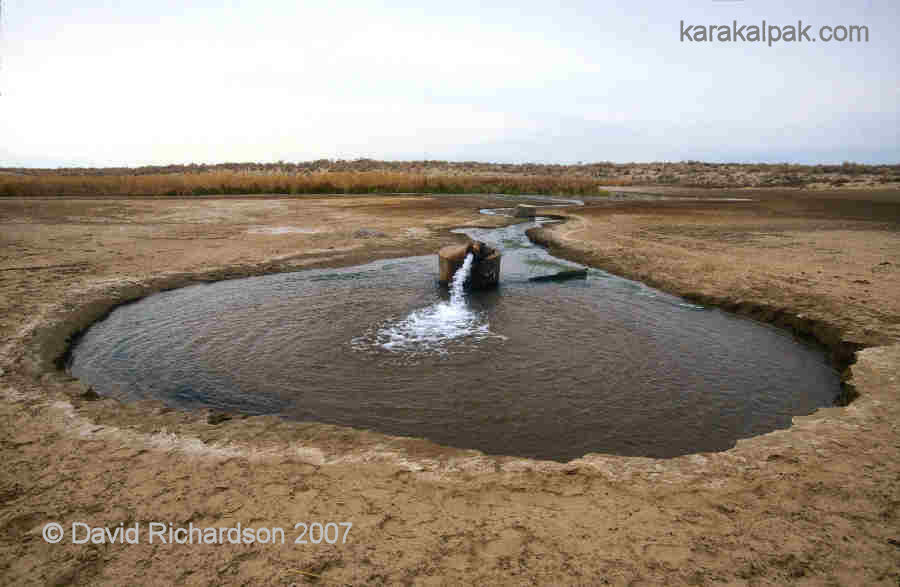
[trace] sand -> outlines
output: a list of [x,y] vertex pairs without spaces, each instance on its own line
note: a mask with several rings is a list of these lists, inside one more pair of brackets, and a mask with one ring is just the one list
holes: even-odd
[[[661,460],[591,454],[567,464],[494,456],[329,425],[174,411],[154,402],[124,404],[94,396],[57,368],[68,338],[119,304],[156,291],[202,281],[311,267],[355,264],[378,258],[429,253],[461,239],[448,230],[460,225],[492,225],[504,219],[477,215],[481,199],[418,196],[0,200],[0,457],[0,579],[5,584],[643,584],[897,584],[900,577],[900,402],[900,229],[900,191],[737,191],[754,202],[642,201],[596,199],[562,212],[570,221],[534,235],[563,255],[685,295],[789,327],[829,345],[842,367],[855,359],[845,375],[858,396],[849,406],[829,408],[795,420],[792,428],[740,441],[729,451]],[[147,529],[150,522],[199,527],[285,528],[287,544],[148,544]],[[141,544],[71,544],[72,522],[112,528],[137,524],[144,529]],[[353,522],[345,544],[293,544],[299,522]],[[41,529],[50,521],[62,523],[67,535],[60,544],[45,543]],[[735,192],[653,190],[669,197],[736,197]]]

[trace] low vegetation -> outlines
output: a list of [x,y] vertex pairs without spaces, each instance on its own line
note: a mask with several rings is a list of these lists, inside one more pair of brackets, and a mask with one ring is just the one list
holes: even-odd
[[379,161],[361,159],[352,161],[325,160],[297,163],[227,163],[211,165],[179,165],[126,168],[68,168],[54,169],[0,168],[0,196],[13,197],[71,195],[179,195],[375,193],[483,193],[577,195],[604,195],[608,187],[629,185],[640,186],[663,185],[691,187],[741,188],[746,187],[803,187],[817,189],[840,187],[900,187],[900,165],[864,165],[847,162],[841,165],[744,164],[707,163],[694,161],[674,163],[598,163],[571,165],[525,164],[431,161]]
[[33,173],[0,175],[0,196],[12,197],[70,195],[214,195],[237,194],[336,194],[385,193],[472,193],[594,195],[606,193],[597,180],[583,177],[537,175],[533,176],[491,175],[430,175],[419,173],[368,171],[358,172],[350,171],[299,173],[216,170],[212,171],[145,174],[105,174]]

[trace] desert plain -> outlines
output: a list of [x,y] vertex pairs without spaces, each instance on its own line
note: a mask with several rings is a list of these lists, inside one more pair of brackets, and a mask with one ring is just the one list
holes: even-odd
[[[562,584],[898,585],[900,568],[900,190],[872,185],[865,189],[610,187],[610,196],[585,196],[585,205],[553,210],[567,221],[532,233],[555,253],[698,301],[779,325],[824,345],[845,380],[848,403],[794,419],[791,428],[741,440],[731,450],[661,460],[593,454],[565,463],[486,455],[416,439],[275,417],[176,411],[156,402],[124,403],[97,395],[64,372],[64,357],[73,336],[119,304],[165,289],[207,281],[429,253],[461,239],[451,228],[500,224],[509,219],[479,215],[490,196],[379,195],[10,197],[0,199],[0,580],[5,584],[357,585]],[[347,543],[309,545],[48,544],[41,529],[49,521],[111,527],[156,522],[199,526],[292,527],[296,522],[352,521]]]

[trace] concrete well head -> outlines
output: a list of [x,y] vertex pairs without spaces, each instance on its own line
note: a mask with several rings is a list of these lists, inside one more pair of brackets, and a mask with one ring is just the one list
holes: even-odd
[[439,281],[445,285],[449,284],[457,270],[462,266],[467,254],[472,253],[474,257],[470,276],[466,283],[466,287],[473,289],[483,289],[496,286],[499,281],[501,255],[499,251],[480,241],[472,241],[463,245],[451,245],[443,248],[438,252],[439,262]]

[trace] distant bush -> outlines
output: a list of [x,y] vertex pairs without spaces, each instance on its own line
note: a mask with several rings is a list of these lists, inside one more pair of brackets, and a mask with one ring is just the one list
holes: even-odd
[[680,182],[680,177],[676,175],[672,174],[664,174],[657,176],[656,181],[661,184],[676,184]]

